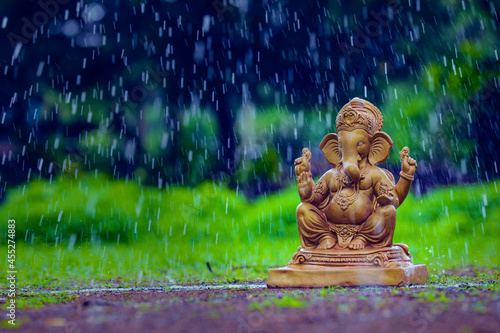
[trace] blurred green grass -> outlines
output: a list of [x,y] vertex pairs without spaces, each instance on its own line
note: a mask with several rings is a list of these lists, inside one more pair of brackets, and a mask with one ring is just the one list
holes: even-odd
[[[246,281],[266,279],[269,267],[285,265],[300,244],[295,219],[295,209],[299,202],[295,186],[250,202],[242,194],[211,182],[206,182],[194,188],[170,186],[162,189],[139,186],[135,183],[115,180],[101,176],[82,175],[77,179],[61,178],[51,181],[37,180],[9,192],[5,202],[0,207],[0,216],[16,219],[16,260],[19,287],[89,286],[93,283],[120,285],[141,284]],[[426,263],[431,271],[464,266],[493,266],[498,264],[500,206],[497,183],[488,183],[439,188],[419,198],[410,195],[399,209],[394,242],[408,243],[415,263]],[[0,246],[6,249],[7,235],[7,223],[2,223],[0,229]],[[3,262],[8,265],[6,255]]]

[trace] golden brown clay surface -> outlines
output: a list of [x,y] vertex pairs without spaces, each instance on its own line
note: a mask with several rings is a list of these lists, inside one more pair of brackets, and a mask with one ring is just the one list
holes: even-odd
[[269,271],[268,287],[384,284],[393,285],[425,282],[428,273],[425,265],[412,265],[407,245],[392,243],[396,222],[396,210],[404,201],[409,192],[418,163],[409,156],[410,149],[406,146],[400,151],[401,169],[399,181],[395,183],[394,174],[377,166],[387,159],[393,145],[390,136],[382,131],[383,117],[378,108],[366,100],[354,98],[339,111],[336,120],[337,133],[329,133],[324,137],[319,146],[325,157],[332,166],[316,183],[312,180],[311,165],[312,154],[308,148],[302,149],[302,156],[294,160],[300,202],[296,212],[299,235],[301,245],[286,268]]

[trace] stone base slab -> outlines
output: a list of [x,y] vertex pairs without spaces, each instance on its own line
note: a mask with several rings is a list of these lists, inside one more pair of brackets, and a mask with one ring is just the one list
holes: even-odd
[[268,276],[267,285],[270,288],[297,287],[316,287],[339,286],[359,286],[378,285],[393,286],[413,284],[422,284],[426,282],[428,278],[427,266],[422,264],[416,265],[411,264],[405,267],[339,267],[312,265],[289,265],[286,267],[275,269],[271,269]]

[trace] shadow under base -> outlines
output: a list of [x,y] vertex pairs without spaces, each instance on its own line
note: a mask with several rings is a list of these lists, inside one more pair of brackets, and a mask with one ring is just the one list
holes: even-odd
[[291,287],[312,287],[382,285],[393,286],[425,283],[428,278],[427,265],[415,265],[411,263],[411,257],[405,244],[396,244],[390,247],[380,248],[370,248],[363,250],[328,250],[318,251],[299,248],[285,268],[270,269],[267,284],[268,288]]

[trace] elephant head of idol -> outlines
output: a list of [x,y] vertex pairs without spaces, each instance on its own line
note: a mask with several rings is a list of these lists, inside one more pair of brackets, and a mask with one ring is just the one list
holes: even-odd
[[332,165],[341,167],[354,183],[359,182],[361,177],[360,166],[368,163],[372,165],[376,165],[385,161],[388,157],[393,145],[392,139],[385,133],[381,131],[383,123],[383,118],[381,113],[378,108],[368,101],[358,98],[353,98],[350,102],[343,106],[339,112],[336,119],[336,125],[337,133],[330,133],[325,136],[320,144],[320,148],[328,162]]

